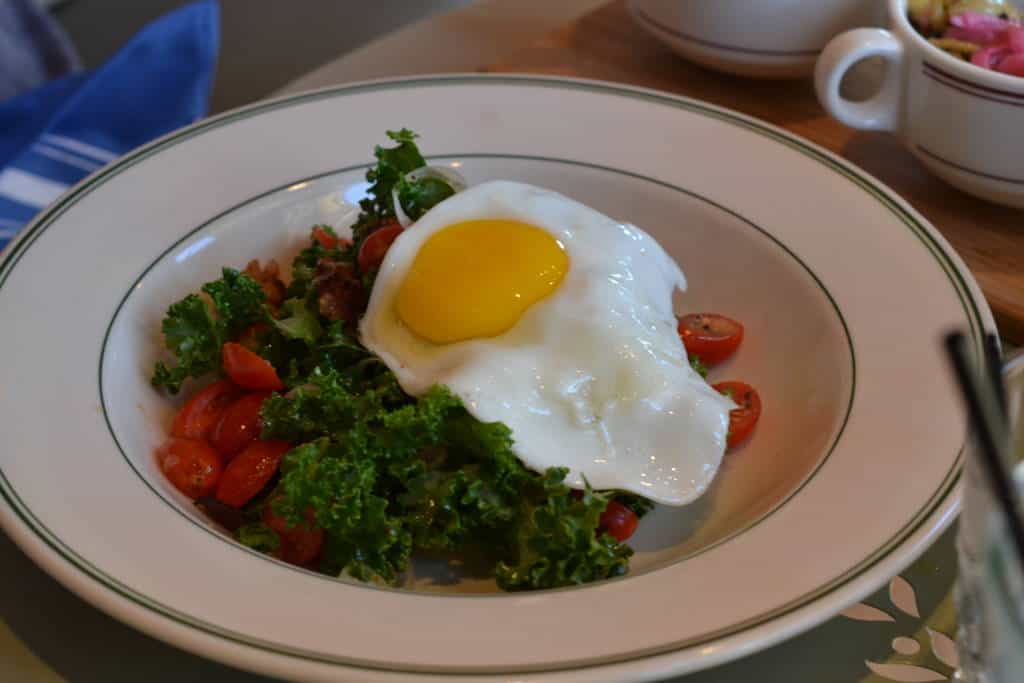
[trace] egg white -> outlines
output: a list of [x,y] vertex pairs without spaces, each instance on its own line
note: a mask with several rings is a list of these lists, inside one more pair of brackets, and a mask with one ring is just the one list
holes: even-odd
[[[503,422],[512,430],[515,452],[529,468],[541,472],[552,466],[569,467],[568,483],[581,488],[585,478],[593,487],[623,489],[671,506],[689,504],[707,489],[718,470],[725,449],[731,401],[710,387],[691,367],[677,331],[672,302],[673,290],[687,288],[682,271],[654,239],[635,226],[623,224],[559,194],[521,183],[494,181],[471,187],[434,207],[394,242],[378,274],[360,330],[362,342],[392,370],[405,391],[416,397],[435,384],[446,385],[478,420]],[[407,330],[395,312],[395,298],[422,244],[434,233],[458,222],[481,219],[504,219],[525,222],[549,231],[565,247],[571,266],[554,293],[530,307],[510,330],[498,336],[437,346]]]

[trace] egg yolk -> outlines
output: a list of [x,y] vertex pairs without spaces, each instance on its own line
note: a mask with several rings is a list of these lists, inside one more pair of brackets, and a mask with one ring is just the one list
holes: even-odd
[[434,343],[443,344],[478,338],[497,336],[510,329],[530,306],[552,293],[558,286],[570,266],[562,244],[546,231],[535,226],[517,221],[487,219],[462,222],[441,229],[423,243],[399,290],[396,300],[396,311],[400,320],[417,335]]

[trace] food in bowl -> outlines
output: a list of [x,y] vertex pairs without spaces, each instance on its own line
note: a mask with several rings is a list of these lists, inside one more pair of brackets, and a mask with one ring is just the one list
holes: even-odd
[[288,282],[275,261],[250,263],[243,272],[225,267],[222,277],[170,307],[161,329],[175,364],[157,363],[152,384],[176,394],[186,382],[216,380],[193,394],[178,413],[155,458],[169,481],[244,544],[298,566],[390,585],[399,582],[414,552],[485,556],[500,589],[527,590],[580,584],[624,574],[633,551],[626,543],[653,504],[686,505],[706,492],[727,449],[748,439],[762,411],[757,390],[741,382],[706,383],[707,369],[735,354],[743,339],[742,324],[712,313],[675,317],[671,296],[687,284],[677,265],[649,235],[558,194],[521,183],[489,182],[469,188],[448,169],[428,167],[408,130],[388,134],[396,145],[376,150],[377,164],[367,172],[368,194],[349,240],[324,225],[312,227],[310,242],[293,261]]
[[986,69],[1017,76],[1024,76],[1024,28],[1020,12],[1010,0],[910,0],[908,4],[909,18],[916,29],[934,45],[957,57]]

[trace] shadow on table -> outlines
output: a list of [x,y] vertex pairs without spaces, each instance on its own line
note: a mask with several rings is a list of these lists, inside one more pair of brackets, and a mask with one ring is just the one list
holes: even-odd
[[96,610],[45,574],[4,535],[0,532],[0,617],[35,654],[61,676],[73,683],[108,683],[145,681],[149,683],[180,683],[184,681],[216,681],[220,683],[267,683],[271,680],[234,669],[189,654],[144,635]]

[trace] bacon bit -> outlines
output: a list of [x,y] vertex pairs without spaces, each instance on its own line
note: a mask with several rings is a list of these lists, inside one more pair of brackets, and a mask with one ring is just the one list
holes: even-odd
[[336,248],[343,250],[351,246],[351,241],[337,236],[328,231],[325,226],[318,225],[313,228],[312,233],[312,238],[323,248],[327,250]]
[[333,321],[341,320],[351,323],[355,323],[365,308],[366,302],[366,293],[351,264],[324,258],[318,262],[313,283],[319,295],[318,302],[320,314]]
[[312,231],[312,238],[319,243],[321,247],[328,250],[338,246],[338,236],[331,234],[325,227],[317,225]]
[[268,304],[276,310],[283,302],[286,295],[286,288],[280,277],[280,268],[275,260],[271,260],[262,268],[259,259],[254,259],[247,264],[244,273],[259,283],[265,292]]

